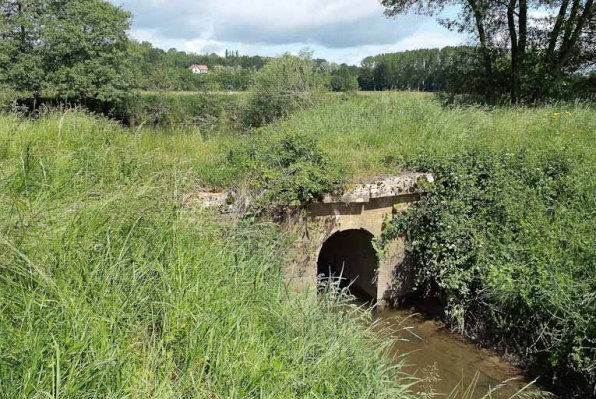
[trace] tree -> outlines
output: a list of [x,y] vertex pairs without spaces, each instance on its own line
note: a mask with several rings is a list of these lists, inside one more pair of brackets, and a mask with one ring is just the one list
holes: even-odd
[[333,91],[342,92],[349,92],[358,90],[359,87],[357,75],[352,73],[347,65],[342,65],[338,70],[334,72],[331,81],[331,87]]
[[130,26],[131,14],[102,0],[3,0],[0,4],[0,11],[4,17],[0,30],[3,56],[0,60],[0,77],[2,84],[36,98],[48,97],[80,101],[96,100],[103,102],[111,102],[122,98],[135,85],[135,75],[128,40],[126,33]]
[[[447,28],[471,34],[476,40],[481,54],[484,71],[486,97],[490,100],[494,100],[498,85],[495,73],[497,61],[506,56],[510,57],[509,80],[509,92],[511,103],[517,103],[522,100],[540,101],[550,86],[556,85],[562,77],[583,70],[594,63],[596,56],[594,37],[596,28],[594,0],[381,0],[386,16],[393,17],[412,11],[422,15],[439,16],[447,6],[460,6],[461,12],[456,19],[443,18],[438,20]],[[545,17],[532,17],[533,12],[546,11],[549,15]]]
[[317,78],[315,68],[316,64],[312,59],[312,53],[303,49],[298,57],[286,54],[269,62],[257,75],[251,88],[251,93],[247,100],[242,119],[245,127],[250,128],[260,127],[270,123],[277,119],[284,118],[296,111],[313,106],[318,100],[319,95],[324,89]]

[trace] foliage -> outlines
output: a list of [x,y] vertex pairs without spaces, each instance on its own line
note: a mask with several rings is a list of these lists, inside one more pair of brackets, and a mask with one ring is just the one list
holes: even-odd
[[275,205],[296,205],[314,200],[321,200],[325,194],[336,193],[342,187],[342,175],[340,170],[331,163],[327,155],[319,148],[315,139],[305,135],[293,134],[281,138],[262,152],[260,166],[255,177],[259,186],[265,191],[265,203]]
[[[133,133],[106,121],[72,112],[27,120],[4,114],[0,119],[0,299],[0,344],[0,377],[10,397],[20,396],[20,389],[51,390],[51,368],[59,354],[61,389],[85,396],[88,392],[116,396],[208,396],[196,386],[213,396],[251,396],[258,387],[275,396],[303,396],[384,397],[388,385],[400,384],[370,354],[359,325],[291,299],[277,300],[287,294],[276,279],[285,244],[267,226],[227,226],[223,217],[216,221],[195,210],[198,187],[210,190],[240,187],[248,181],[267,200],[300,201],[337,187],[334,175],[353,180],[415,168],[433,171],[438,179],[431,196],[389,228],[425,238],[412,247],[424,255],[420,291],[442,296],[449,303],[453,322],[462,321],[467,334],[486,332],[501,340],[503,351],[517,355],[540,374],[559,376],[556,382],[580,396],[593,377],[594,329],[594,219],[595,111],[591,106],[562,104],[530,108],[443,107],[432,95],[424,93],[359,93],[347,99],[330,94],[324,105],[299,112],[247,135],[218,128],[173,126],[157,130],[139,126]],[[21,283],[42,270],[59,288]],[[212,326],[203,338],[193,340],[206,324]],[[434,221],[434,233],[421,221]],[[432,268],[446,273],[425,276]],[[287,320],[300,321],[297,329]]]
[[[153,91],[247,91],[255,74],[265,63],[266,59],[258,56],[254,57],[231,56],[223,58],[215,54],[204,56],[179,52],[173,49],[167,52],[152,47],[150,43],[145,42],[141,43],[132,42],[132,48],[139,61],[138,67],[140,72],[139,87],[144,90]],[[187,68],[193,64],[205,64],[210,68],[210,72],[204,75],[194,74]]]
[[303,51],[299,56],[285,55],[268,63],[259,73],[251,89],[242,119],[243,125],[247,128],[257,128],[268,124],[277,119],[285,118],[297,110],[309,108],[317,102],[319,92],[322,90],[321,83],[315,73],[315,66],[310,53]]
[[329,296],[314,302],[309,296],[292,294],[284,284],[282,268],[289,240],[270,224],[238,223],[197,208],[193,200],[207,164],[234,142],[228,135],[211,139],[184,131],[158,132],[142,129],[134,134],[115,124],[75,112],[42,115],[35,121],[0,115],[0,334],[0,397],[188,397],[243,398],[247,397],[406,398],[409,381],[403,379],[398,368],[381,359],[383,346],[367,327],[370,315],[347,305],[345,297]]
[[130,126],[144,125],[155,126],[178,125],[213,125],[217,123],[235,122],[237,116],[240,100],[236,96],[212,94],[170,94],[166,93],[150,94],[145,93],[132,96],[118,104],[110,111],[110,116],[119,120]]
[[268,135],[297,130],[316,138],[332,162],[340,166],[349,182],[414,169],[434,172],[438,179],[434,194],[412,211],[416,218],[402,219],[412,238],[419,237],[418,249],[425,249],[421,272],[429,280],[440,279],[451,294],[431,283],[420,286],[420,293],[436,294],[448,303],[454,328],[460,320],[466,333],[475,338],[491,340],[505,353],[515,355],[546,384],[552,382],[570,397],[590,397],[593,388],[594,334],[594,305],[590,296],[594,289],[596,235],[594,213],[596,202],[594,181],[596,158],[594,135],[596,128],[596,111],[591,106],[562,104],[530,108],[443,107],[429,93],[359,93],[346,102],[338,99],[266,128]]
[[0,84],[35,98],[57,98],[73,101],[88,101],[114,102],[123,98],[135,84],[134,70],[128,47],[126,32],[129,28],[131,15],[103,0],[72,0],[62,1],[38,0],[6,0],[1,3],[0,10],[5,19],[0,27],[0,36],[3,55],[0,59]]
[[331,80],[331,87],[333,91],[340,92],[347,92],[358,91],[359,87],[357,75],[354,75],[347,66],[343,66],[333,73]]
[[447,28],[470,34],[476,40],[482,65],[485,90],[483,94],[489,102],[494,102],[503,90],[497,76],[506,68],[506,89],[512,103],[542,101],[552,88],[557,86],[563,77],[578,73],[584,73],[593,67],[596,60],[596,44],[592,38],[595,33],[596,7],[593,0],[580,1],[560,0],[555,1],[545,0],[534,1],[512,0],[505,2],[485,0],[381,0],[387,16],[394,17],[412,11],[422,15],[433,16],[441,15],[448,6],[457,6],[461,10],[456,18],[443,18],[438,20]]
[[417,271],[417,284],[424,294],[437,296],[447,301],[447,312],[454,326],[472,336],[487,336],[500,344],[505,341],[509,352],[517,354],[529,363],[537,364],[552,377],[552,382],[566,389],[574,386],[574,394],[581,397],[592,394],[596,383],[593,372],[596,366],[596,302],[593,294],[596,290],[596,250],[596,221],[592,210],[596,202],[596,186],[591,177],[595,171],[590,161],[594,159],[593,150],[554,146],[544,150],[492,151],[473,144],[463,151],[444,157],[426,154],[411,162],[411,168],[433,172],[437,179],[429,197],[406,213],[395,218],[387,228],[385,239],[403,233],[410,244],[408,253],[414,263],[421,266]]
[[[139,59],[140,76],[140,87],[144,90],[190,91],[203,90],[222,90],[243,91],[248,89],[255,71],[260,70],[269,61],[269,57],[253,56],[241,56],[236,52],[226,51],[226,57],[222,57],[216,54],[203,55],[183,52],[172,49],[165,51],[154,47],[150,42],[133,42],[132,46]],[[193,64],[206,65],[210,68],[210,73],[205,75],[196,75],[189,71],[188,67]]]
[[458,47],[447,47],[440,49],[424,49],[385,54],[365,58],[362,63],[362,71],[359,82],[363,90],[407,90],[456,93],[466,93],[479,91],[483,90],[483,80],[478,78],[481,67],[476,60],[476,51],[473,47],[460,46]]
[[295,206],[315,200],[321,200],[325,194],[338,192],[343,187],[343,173],[329,158],[327,154],[320,148],[316,138],[299,133],[290,132],[277,135],[273,137],[266,134],[255,138],[242,147],[231,150],[222,167],[230,171],[241,169],[247,179],[255,201],[254,206],[257,210],[265,208],[274,208],[282,206]]
[[15,111],[18,107],[19,100],[21,100],[21,95],[14,90],[0,87],[0,112],[10,112]]

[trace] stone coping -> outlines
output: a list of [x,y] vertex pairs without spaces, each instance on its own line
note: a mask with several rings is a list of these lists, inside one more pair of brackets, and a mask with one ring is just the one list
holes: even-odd
[[394,197],[411,194],[424,193],[425,191],[422,186],[422,183],[434,183],[434,175],[427,173],[408,172],[392,176],[380,176],[369,180],[370,181],[357,184],[340,196],[335,196],[327,195],[320,203],[328,204],[337,203],[368,203],[372,199]]

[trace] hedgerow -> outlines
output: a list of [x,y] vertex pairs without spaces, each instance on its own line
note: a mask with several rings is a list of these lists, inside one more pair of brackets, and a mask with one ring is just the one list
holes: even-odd
[[513,151],[491,150],[477,144],[441,157],[428,152],[410,161],[410,168],[435,173],[436,183],[429,187],[430,194],[410,210],[389,221],[380,245],[402,233],[409,244],[407,252],[416,269],[417,288],[421,296],[435,296],[444,301],[448,318],[454,328],[474,338],[484,339],[517,356],[527,365],[539,365],[542,375],[550,377],[552,383],[576,397],[590,397],[595,394],[596,382],[596,216],[596,183],[593,178],[596,172],[588,149],[551,146],[540,150],[528,149]]

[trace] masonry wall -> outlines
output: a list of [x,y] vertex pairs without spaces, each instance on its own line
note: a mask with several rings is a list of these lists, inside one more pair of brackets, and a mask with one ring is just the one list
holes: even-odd
[[[341,231],[354,230],[364,230],[375,236],[379,236],[382,232],[384,220],[391,217],[393,213],[402,211],[419,198],[419,194],[406,194],[397,196],[378,198],[362,203],[314,203],[289,218],[285,224],[287,229],[296,235],[297,239],[291,250],[292,258],[285,270],[287,280],[296,290],[316,292],[317,270],[317,263],[323,244],[334,234]],[[379,261],[375,287],[370,286],[366,288],[379,303],[408,293],[411,287],[403,269],[407,269],[404,264],[404,240],[398,239],[388,247],[383,258]],[[395,277],[402,279],[396,284],[392,284]]]

